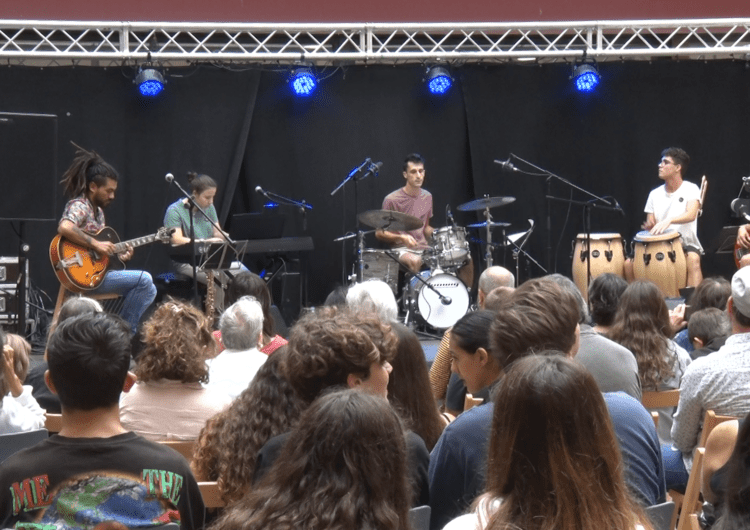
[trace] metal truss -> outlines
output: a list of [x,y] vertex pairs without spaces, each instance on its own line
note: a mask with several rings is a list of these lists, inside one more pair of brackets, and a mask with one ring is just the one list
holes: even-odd
[[215,24],[33,21],[0,20],[0,63],[34,65],[70,65],[107,66],[144,63],[150,59],[166,67],[202,63],[227,64],[291,64],[303,62],[317,65],[431,63],[436,62],[569,62],[586,57],[597,61],[650,59],[662,57],[708,60],[709,59],[750,59],[750,19],[705,19],[695,20],[560,22],[556,23],[438,24]]

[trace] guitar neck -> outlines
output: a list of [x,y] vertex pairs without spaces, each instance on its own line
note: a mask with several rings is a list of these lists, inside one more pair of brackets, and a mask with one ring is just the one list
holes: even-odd
[[156,239],[156,234],[152,234],[150,235],[144,236],[125,241],[120,242],[115,245],[115,254],[119,254],[126,251],[128,246],[133,248],[154,242]]

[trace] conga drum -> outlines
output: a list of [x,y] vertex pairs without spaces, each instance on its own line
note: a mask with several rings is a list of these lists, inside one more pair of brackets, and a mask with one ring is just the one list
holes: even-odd
[[572,278],[586,300],[588,283],[587,278],[589,254],[591,258],[591,279],[605,273],[612,273],[624,277],[624,246],[620,234],[614,233],[591,233],[590,237],[591,243],[591,253],[587,252],[586,234],[577,234],[573,255],[572,272]]
[[687,280],[687,271],[686,260],[681,242],[680,233],[672,231],[657,235],[653,235],[646,231],[639,231],[633,241],[634,253],[633,270],[635,278],[649,280],[655,283],[666,297],[679,297],[679,289],[685,288]]

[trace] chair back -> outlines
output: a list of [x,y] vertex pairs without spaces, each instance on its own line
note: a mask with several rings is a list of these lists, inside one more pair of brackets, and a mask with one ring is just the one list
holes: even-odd
[[464,408],[464,412],[476,406],[480,405],[484,402],[484,398],[474,398],[471,393],[467,393],[465,396]]
[[409,516],[410,526],[412,530],[429,530],[431,511],[431,507],[427,505],[411,508],[409,511]]
[[48,438],[50,433],[45,429],[0,435],[0,464],[13,454],[21,450],[32,446]]
[[159,441],[160,444],[170,447],[180,453],[188,462],[192,461],[195,448],[196,440],[165,440],[163,441]]
[[647,507],[644,510],[645,513],[652,525],[654,530],[670,530],[670,521],[675,505],[674,501],[669,501],[662,503]]
[[704,418],[703,427],[698,447],[705,447],[708,437],[713,429],[718,425],[726,421],[736,420],[740,418],[732,416],[718,415],[712,410],[707,410]]
[[703,460],[705,453],[705,447],[699,447],[694,451],[693,463],[686,488],[678,523],[677,530],[690,530],[690,514],[697,514],[701,508],[700,494]]
[[197,482],[206,508],[217,508],[224,507],[225,503],[222,497],[216,481],[208,481],[204,482]]
[[678,404],[680,392],[679,389],[660,391],[643,391],[641,402],[646,409],[655,409],[671,407],[676,407]]
[[62,414],[46,413],[45,415],[45,427],[49,433],[57,433],[61,431],[62,425]]

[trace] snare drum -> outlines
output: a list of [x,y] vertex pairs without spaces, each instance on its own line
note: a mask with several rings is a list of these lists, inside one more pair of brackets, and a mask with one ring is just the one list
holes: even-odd
[[687,272],[686,259],[681,242],[680,233],[672,231],[657,235],[653,235],[646,231],[639,231],[633,241],[634,253],[633,270],[635,278],[649,280],[655,283],[666,297],[679,297],[679,289],[685,288],[687,280]]
[[391,257],[383,250],[365,249],[362,253],[363,270],[362,275],[362,281],[373,280],[381,280],[388,284],[394,293],[397,294],[399,266],[399,263]]
[[464,227],[452,226],[448,226],[433,230],[434,246],[436,255],[438,268],[446,269],[453,268],[458,268],[468,261],[469,257],[469,246],[466,235],[466,231]]
[[441,330],[447,329],[456,323],[468,311],[470,300],[468,291],[463,282],[454,275],[440,272],[430,275],[430,271],[422,271],[419,275],[430,287],[425,285],[415,277],[409,281],[417,298],[417,307],[420,318],[434,328]]
[[[591,279],[605,273],[611,273],[624,277],[624,246],[620,234],[614,233],[591,233],[590,237],[591,243],[591,263],[590,267]],[[585,234],[578,234],[575,243],[572,266],[572,278],[586,301],[587,299],[587,276],[588,268],[587,261],[588,255]]]

